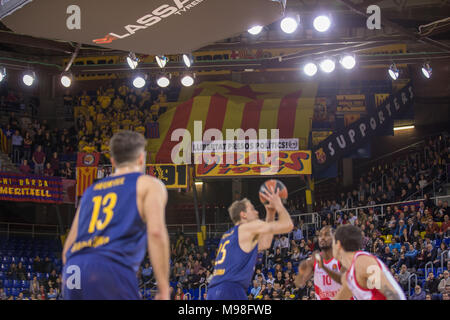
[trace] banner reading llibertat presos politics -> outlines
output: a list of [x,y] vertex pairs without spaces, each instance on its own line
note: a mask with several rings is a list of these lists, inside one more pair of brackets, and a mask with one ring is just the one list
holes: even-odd
[[394,94],[392,94],[374,112],[331,135],[317,145],[313,150],[313,172],[317,174],[324,170],[329,166],[359,147],[367,143],[374,136],[388,125],[392,125],[395,117],[401,114],[413,106],[414,98],[412,83],[410,81],[406,86]]

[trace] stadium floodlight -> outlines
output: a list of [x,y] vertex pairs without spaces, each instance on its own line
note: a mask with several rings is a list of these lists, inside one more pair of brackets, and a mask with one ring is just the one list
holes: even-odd
[[325,32],[329,29],[331,25],[331,21],[329,17],[325,15],[322,15],[318,16],[314,19],[313,24],[314,28],[319,32]]
[[6,68],[4,67],[0,67],[0,82],[2,82],[6,77]]
[[356,64],[356,60],[354,56],[352,55],[345,55],[341,58],[340,63],[345,69],[349,70],[354,68]]
[[136,69],[137,65],[138,67],[139,60],[133,52],[130,52],[126,59],[129,66],[132,70]]
[[388,72],[390,76],[393,80],[397,80],[399,76],[399,71],[394,62],[390,67],[388,71]]
[[323,72],[328,73],[330,73],[334,71],[335,67],[335,63],[332,59],[328,58],[325,58],[320,64],[320,68]]
[[73,76],[70,72],[66,72],[62,74],[60,80],[62,85],[67,88],[71,86],[73,80]]
[[24,74],[22,79],[24,84],[27,86],[32,86],[35,81],[36,77],[36,75],[34,71],[29,71]]
[[139,75],[136,75],[133,81],[133,85],[134,87],[139,89],[144,87],[146,83],[146,76],[141,74],[137,74]]
[[315,63],[310,62],[306,64],[305,64],[303,68],[304,73],[309,76],[314,76],[317,72],[317,67]]
[[170,82],[169,76],[168,78],[166,75],[163,75],[161,76],[157,79],[157,85],[160,87],[164,88],[168,86],[169,86]]
[[193,85],[194,83],[194,78],[190,75],[184,75],[181,79],[181,84],[186,87],[189,87]]
[[184,63],[187,68],[191,67],[192,63],[193,63],[193,59],[191,55],[187,54],[183,54],[182,58]]
[[263,27],[264,26],[256,25],[254,26],[249,29],[248,28],[248,33],[252,34],[253,35],[257,35],[262,31]]
[[431,78],[432,72],[432,68],[431,68],[429,63],[424,63],[421,69],[421,70],[423,74],[427,79]]
[[166,56],[156,56],[155,58],[157,63],[160,68],[164,68],[169,60]]
[[300,17],[297,15],[295,16],[287,16],[281,20],[280,25],[282,31],[288,34],[293,34],[291,33],[295,32],[298,27],[300,21]]
[[406,126],[394,127],[394,131],[399,131],[413,129],[416,127],[413,125],[410,125]]

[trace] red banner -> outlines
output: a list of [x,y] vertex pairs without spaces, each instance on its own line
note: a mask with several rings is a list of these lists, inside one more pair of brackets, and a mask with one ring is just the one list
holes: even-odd
[[99,162],[100,157],[100,153],[96,152],[90,153],[84,153],[78,152],[77,155],[77,167],[97,167]]
[[63,192],[62,179],[59,177],[47,177],[27,175],[12,173],[0,173],[0,200],[10,201],[27,202],[54,203],[62,203],[63,199]]

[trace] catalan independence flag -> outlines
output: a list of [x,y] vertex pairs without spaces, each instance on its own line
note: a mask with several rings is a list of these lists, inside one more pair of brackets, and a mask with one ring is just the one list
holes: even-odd
[[152,163],[171,163],[171,150],[179,141],[171,141],[172,132],[177,129],[187,129],[190,133],[194,142],[194,121],[201,121],[203,133],[206,129],[215,128],[221,130],[225,141],[226,137],[226,129],[267,129],[270,135],[270,129],[280,129],[280,138],[299,138],[301,148],[306,148],[307,139],[309,134],[318,84],[313,82],[301,83],[245,84],[228,81],[219,82],[204,82],[193,88],[183,88],[179,98],[185,101],[170,107],[159,119],[159,138],[148,140],[148,151],[152,152]]
[[97,167],[77,167],[76,170],[77,190],[76,188],[77,192],[76,196],[78,197],[82,196],[84,192],[89,186],[93,184],[94,181],[97,176]]
[[2,152],[8,155],[11,153],[11,147],[12,149],[11,142],[11,138],[8,138],[2,129],[0,127],[0,147]]

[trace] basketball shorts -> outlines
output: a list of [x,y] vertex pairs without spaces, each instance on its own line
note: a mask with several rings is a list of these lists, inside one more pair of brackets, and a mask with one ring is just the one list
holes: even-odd
[[231,282],[224,282],[212,287],[209,287],[207,293],[207,300],[248,300],[248,298],[245,289],[239,284]]

